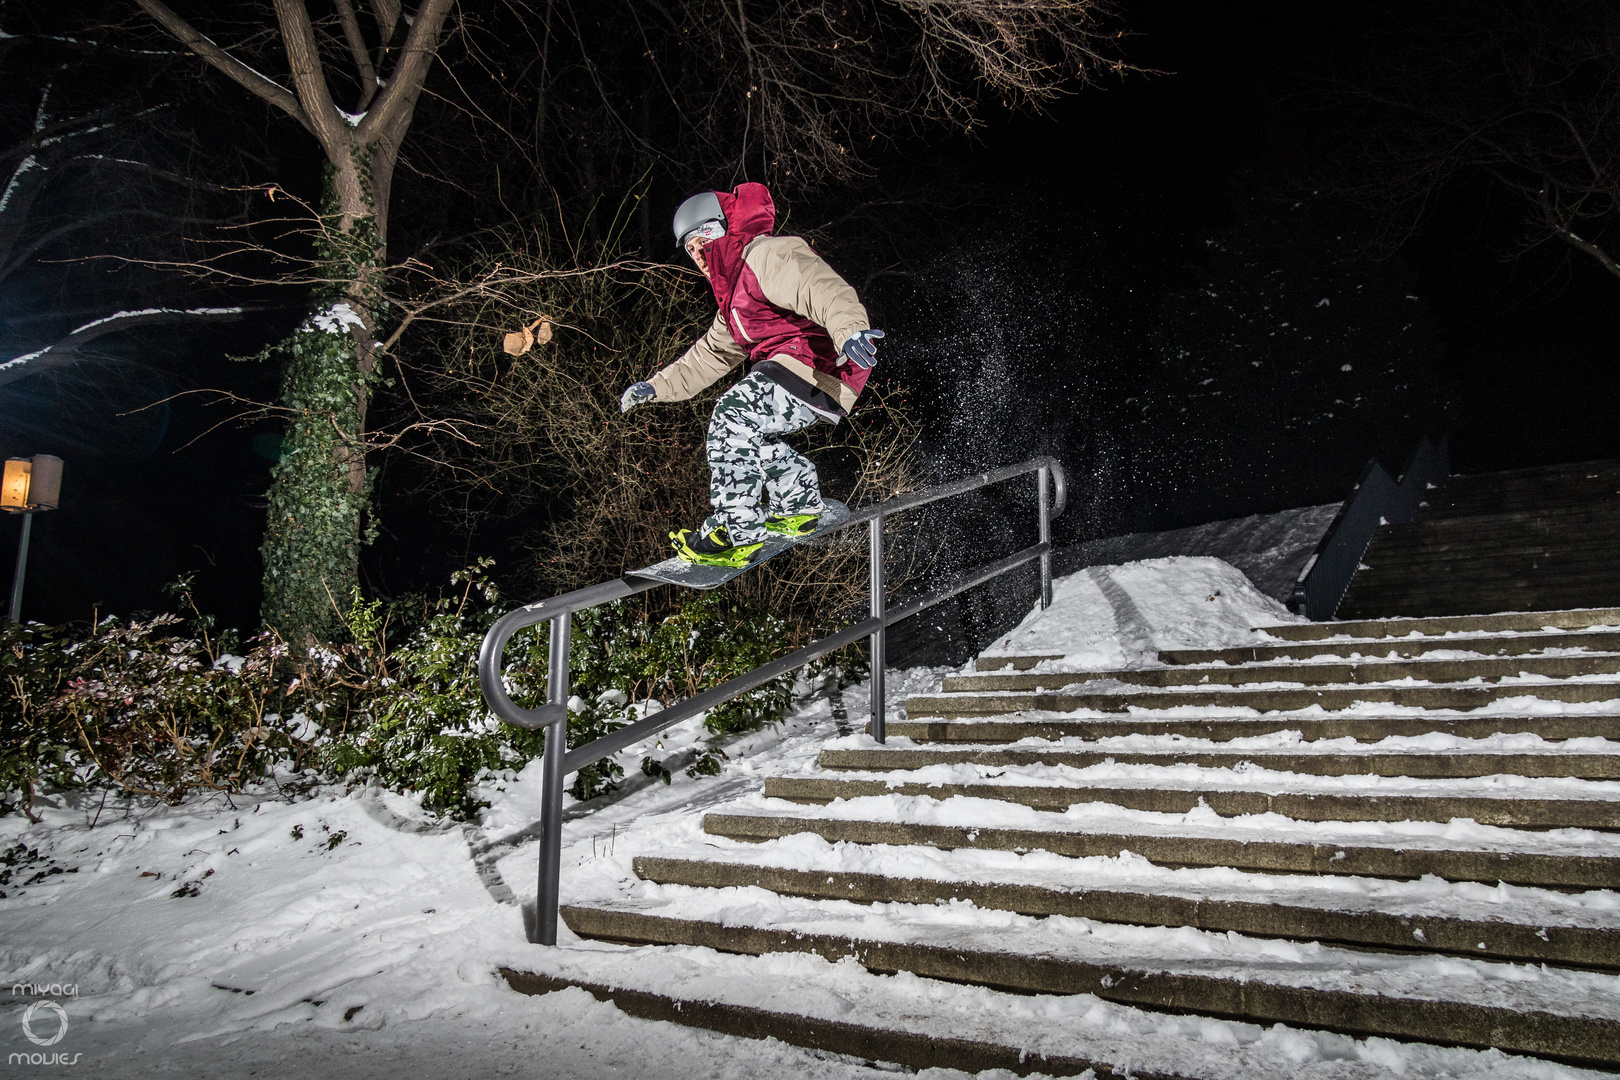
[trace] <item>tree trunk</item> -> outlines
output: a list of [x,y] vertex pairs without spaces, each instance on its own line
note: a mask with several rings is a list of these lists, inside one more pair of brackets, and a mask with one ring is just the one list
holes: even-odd
[[371,480],[366,461],[366,420],[371,386],[376,377],[376,326],[385,313],[383,269],[386,263],[385,219],[374,209],[387,204],[376,188],[386,188],[395,155],[388,147],[364,148],[351,139],[347,160],[328,167],[323,190],[318,250],[327,284],[316,291],[316,311],[281,347],[283,359],[282,405],[290,411],[281,459],[273,469],[264,545],[264,598],[261,613],[265,623],[297,647],[337,638],[343,629],[346,613],[359,594],[359,553],[375,532],[368,520]]

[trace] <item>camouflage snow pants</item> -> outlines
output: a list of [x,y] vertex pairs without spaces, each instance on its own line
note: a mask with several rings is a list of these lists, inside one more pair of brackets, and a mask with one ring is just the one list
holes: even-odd
[[733,544],[756,543],[765,537],[766,512],[761,497],[768,494],[771,514],[784,515],[819,513],[823,508],[815,466],[777,437],[810,427],[822,417],[762,373],[754,373],[741,380],[716,401],[707,435],[707,455],[711,471],[711,515],[702,526],[702,534],[724,525]]

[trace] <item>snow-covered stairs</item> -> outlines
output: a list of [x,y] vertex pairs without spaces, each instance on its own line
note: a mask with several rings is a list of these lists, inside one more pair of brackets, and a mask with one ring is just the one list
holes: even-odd
[[[1263,1075],[1239,1054],[1212,1064],[1172,1038],[1020,1032],[1018,995],[1040,995],[1041,1009],[1110,1001],[1136,1019],[1171,1013],[1505,1051],[1620,1070],[1620,753],[1620,609],[1499,616],[1267,627],[1262,643],[1233,649],[1168,651],[1148,670],[1061,670],[1060,656],[987,656],[935,693],[911,696],[885,747],[857,736],[821,751],[817,769],[765,779],[763,797],[709,811],[690,846],[641,855],[623,892],[566,905],[564,921],[582,939],[739,953],[735,986],[673,977],[685,953],[601,945],[592,962],[564,954],[507,977],[521,989],[581,985],[641,1013],[907,1064],[1168,1076]],[[765,993],[792,953],[847,962],[797,969],[798,993]],[[842,1013],[825,995],[886,1006]]]

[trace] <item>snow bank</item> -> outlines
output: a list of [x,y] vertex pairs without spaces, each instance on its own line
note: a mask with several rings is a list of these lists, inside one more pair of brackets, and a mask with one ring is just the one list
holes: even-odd
[[1164,532],[1128,534],[1084,542],[1061,549],[1053,558],[1066,571],[1100,564],[1114,564],[1174,556],[1208,556],[1223,559],[1243,572],[1263,593],[1285,603],[1303,567],[1343,505],[1334,503],[1213,522]]
[[1162,649],[1227,647],[1256,643],[1255,627],[1305,621],[1259,591],[1242,572],[1224,561],[1208,557],[1170,557],[1112,566],[1095,566],[1053,581],[1053,605],[1043,612],[1037,605],[1016,628],[990,646],[984,655],[1042,655],[1062,658],[1052,666],[1069,670],[1132,669],[1159,666],[1157,652]]

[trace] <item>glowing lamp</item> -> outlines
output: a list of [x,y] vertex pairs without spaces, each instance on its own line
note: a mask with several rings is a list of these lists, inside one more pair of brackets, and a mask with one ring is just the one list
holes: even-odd
[[51,455],[36,455],[31,458],[16,458],[5,460],[3,475],[0,479],[0,507],[9,512],[24,514],[8,614],[13,623],[20,621],[22,591],[25,574],[33,513],[58,509],[63,466],[62,458]]
[[63,464],[62,459],[52,455],[36,455],[31,458],[13,458],[5,462],[3,479],[0,483],[0,507],[11,512],[30,512],[56,509],[59,503]]
[[6,461],[4,465],[3,481],[0,481],[0,507],[11,512],[20,512],[26,510],[32,467],[31,460],[26,458],[14,458]]

